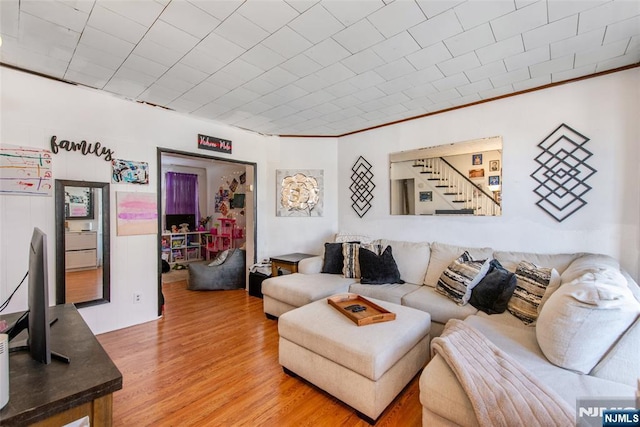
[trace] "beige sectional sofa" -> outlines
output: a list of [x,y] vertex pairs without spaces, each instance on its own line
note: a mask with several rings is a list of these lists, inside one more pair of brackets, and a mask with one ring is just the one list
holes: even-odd
[[[374,285],[359,283],[359,279],[345,278],[338,274],[322,274],[323,256],[309,258],[298,264],[299,273],[267,279],[263,282],[264,310],[268,317],[276,318],[288,311],[334,294],[348,292],[395,303],[431,313],[431,338],[441,334],[448,320],[460,319],[473,326],[499,348],[517,360],[543,383],[554,391],[574,409],[579,398],[622,397],[634,399],[640,368],[640,287],[611,257],[584,253],[566,254],[543,254],[501,251],[490,248],[469,248],[440,243],[381,240],[375,241],[383,248],[390,244],[403,283]],[[527,325],[508,311],[501,314],[486,314],[469,304],[459,305],[434,289],[444,270],[466,250],[475,259],[496,259],[507,271],[514,272],[522,260],[553,270],[554,278],[546,290],[536,323]],[[436,354],[422,372],[420,382],[420,399],[423,406],[423,425],[479,425],[472,406],[453,372],[440,356]],[[336,241],[366,241],[367,236],[337,235]]]

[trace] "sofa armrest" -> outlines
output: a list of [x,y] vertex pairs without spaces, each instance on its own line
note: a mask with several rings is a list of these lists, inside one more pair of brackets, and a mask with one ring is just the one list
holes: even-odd
[[298,272],[304,274],[314,274],[321,273],[323,264],[323,256],[315,256],[308,258],[302,259],[298,264]]

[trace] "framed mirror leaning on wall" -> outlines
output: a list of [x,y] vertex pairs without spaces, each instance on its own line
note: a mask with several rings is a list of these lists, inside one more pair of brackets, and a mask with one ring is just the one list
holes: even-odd
[[108,183],[83,181],[55,180],[56,253],[56,304],[72,303],[79,307],[101,304],[110,302],[110,192]]
[[502,138],[498,136],[405,151],[390,154],[390,191],[391,199],[390,214],[395,215],[456,215],[479,216],[500,216],[502,212]]

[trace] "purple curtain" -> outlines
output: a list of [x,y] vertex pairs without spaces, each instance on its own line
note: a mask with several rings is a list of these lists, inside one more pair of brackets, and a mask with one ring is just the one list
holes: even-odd
[[172,172],[166,172],[166,214],[195,214],[196,218],[196,225],[198,225],[200,220],[198,182],[198,176],[195,174],[191,174]]

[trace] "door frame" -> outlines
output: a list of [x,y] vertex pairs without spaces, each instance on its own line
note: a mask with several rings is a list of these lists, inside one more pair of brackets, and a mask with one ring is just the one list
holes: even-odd
[[253,198],[253,263],[256,263],[257,257],[257,163],[202,154],[160,147],[157,147],[157,155],[156,159],[157,165],[157,208],[158,218],[157,251],[158,267],[157,272],[158,294],[157,298],[158,306],[158,316],[162,316],[163,306],[164,304],[162,290],[162,264],[160,261],[162,253],[162,187],[163,172],[162,165],[162,158],[163,154],[172,154],[195,159],[215,161],[222,161],[228,163],[234,163],[240,165],[249,166],[253,168],[253,182],[249,184],[253,186],[253,191],[251,191]]

